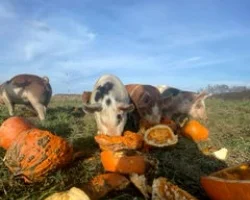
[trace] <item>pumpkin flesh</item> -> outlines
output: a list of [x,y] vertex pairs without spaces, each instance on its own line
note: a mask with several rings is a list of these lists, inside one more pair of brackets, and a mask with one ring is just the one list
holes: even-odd
[[4,160],[5,164],[13,174],[15,176],[22,176],[26,182],[34,182],[43,180],[47,173],[58,168],[62,167],[72,161],[73,157],[73,149],[63,138],[54,135],[48,131],[45,131],[37,129],[30,129],[23,134],[10,146],[5,155]]
[[172,130],[169,126],[165,125],[157,125],[153,127],[152,127],[147,130],[146,131],[144,135],[144,140],[146,144],[151,146],[158,147],[165,147],[175,145],[178,141],[178,136],[174,134]]

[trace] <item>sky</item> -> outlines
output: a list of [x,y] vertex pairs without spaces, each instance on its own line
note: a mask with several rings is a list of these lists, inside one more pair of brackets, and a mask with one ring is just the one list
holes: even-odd
[[24,73],[48,76],[54,93],[81,93],[86,90],[92,90],[96,81],[104,74],[112,74],[117,76],[124,84],[135,83],[157,85],[167,85],[186,90],[196,91],[205,87],[209,84],[250,85],[250,0],[244,0],[112,0],[0,0],[0,82],[3,82],[18,74]]

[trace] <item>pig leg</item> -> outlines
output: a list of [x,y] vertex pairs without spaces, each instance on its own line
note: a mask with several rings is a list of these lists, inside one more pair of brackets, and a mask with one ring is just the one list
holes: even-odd
[[3,102],[4,102],[8,109],[10,117],[11,116],[15,115],[14,114],[14,105],[10,100],[6,92],[3,92],[2,97]]
[[41,121],[45,119],[46,109],[46,107],[40,103],[35,101],[31,101],[31,104],[38,114],[38,116]]

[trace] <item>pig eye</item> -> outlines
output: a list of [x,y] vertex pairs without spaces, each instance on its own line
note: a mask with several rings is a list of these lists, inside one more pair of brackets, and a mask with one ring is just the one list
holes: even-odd
[[120,124],[121,120],[122,122],[122,118],[121,114],[118,114],[117,117],[117,124]]

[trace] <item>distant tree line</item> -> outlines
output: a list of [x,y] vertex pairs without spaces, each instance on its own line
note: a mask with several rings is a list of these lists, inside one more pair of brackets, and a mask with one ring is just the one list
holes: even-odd
[[198,91],[204,91],[204,90],[209,93],[216,94],[226,93],[235,92],[241,92],[245,91],[250,90],[250,88],[246,86],[229,86],[225,84],[217,84],[215,85],[208,85],[207,87],[203,88],[202,88]]

